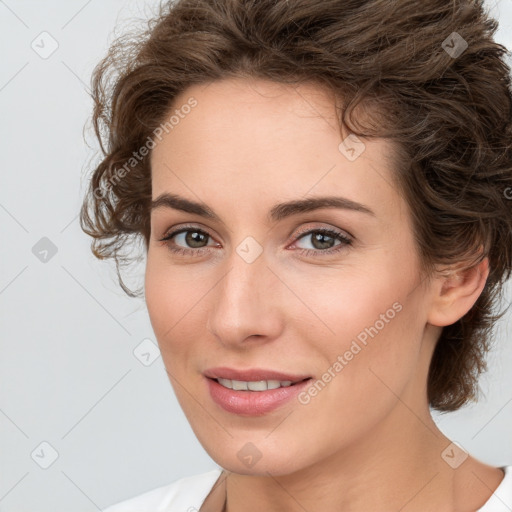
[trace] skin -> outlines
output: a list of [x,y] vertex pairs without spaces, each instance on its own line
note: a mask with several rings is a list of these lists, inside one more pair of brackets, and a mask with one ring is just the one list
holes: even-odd
[[[452,443],[435,425],[429,410],[426,392],[427,373],[435,344],[443,327],[461,318],[479,297],[488,275],[488,259],[469,271],[423,279],[413,236],[409,207],[392,184],[393,148],[386,140],[364,140],[366,150],[352,162],[337,148],[348,133],[338,131],[331,95],[311,83],[295,87],[262,80],[227,79],[190,87],[175,100],[176,109],[192,96],[199,102],[154,148],[151,155],[153,200],[166,191],[205,203],[221,217],[220,222],[165,207],[153,210],[145,280],[146,304],[167,372],[178,399],[199,441],[212,458],[226,470],[201,510],[221,511],[226,493],[228,512],[323,510],[349,511],[470,511],[483,505],[502,480],[504,472],[470,457],[454,470],[440,454]],[[321,378],[364,328],[371,326],[397,301],[403,308],[306,406],[294,400],[270,413],[253,418],[223,411],[210,397],[202,372],[210,367],[267,368]],[[342,196],[370,207],[375,216],[355,211],[325,208],[269,223],[265,216],[277,202],[324,195]],[[195,256],[172,253],[162,238],[185,223],[210,235],[201,243],[211,251]],[[317,248],[311,235],[297,236],[299,229],[330,228],[352,236],[352,243],[329,255],[321,252],[340,243]],[[264,251],[253,263],[247,263],[235,250],[248,235],[258,241]],[[250,440],[263,456],[250,468],[236,454]],[[166,243],[198,251],[180,235]],[[301,255],[300,248],[315,251],[318,256]]]

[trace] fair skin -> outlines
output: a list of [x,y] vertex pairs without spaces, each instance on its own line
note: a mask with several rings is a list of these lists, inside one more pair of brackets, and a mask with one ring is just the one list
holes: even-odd
[[[227,472],[200,510],[221,511],[226,495],[228,512],[283,511],[471,511],[483,505],[503,478],[503,472],[469,456],[456,470],[440,454],[452,443],[437,427],[430,414],[426,392],[427,374],[434,347],[443,327],[457,321],[472,307],[483,289],[488,273],[488,261],[459,274],[422,279],[408,206],[392,184],[392,148],[387,140],[363,140],[367,148],[352,162],[338,148],[341,141],[330,96],[315,85],[288,86],[262,80],[228,79],[190,87],[175,100],[175,109],[193,96],[199,103],[152,149],[152,199],[169,192],[206,205],[218,215],[218,220],[162,206],[151,211],[151,240],[148,248],[145,287],[147,307],[164,362],[178,400],[203,448]],[[211,399],[203,373],[209,367],[264,368],[321,377],[365,328],[371,327],[397,301],[402,307],[351,361],[306,405],[294,400],[261,416],[245,416],[224,410]],[[370,208],[373,213],[337,208],[323,208],[271,221],[266,218],[275,203],[320,196],[342,196]],[[331,228],[352,239],[349,245],[327,237],[322,247],[302,231]],[[235,249],[250,235],[264,251],[250,264]],[[250,468],[236,454],[250,440],[262,457]],[[159,240],[186,224],[190,231],[165,242]],[[190,244],[198,228],[207,234],[202,243]],[[170,252],[170,245],[190,251],[186,255]],[[309,248],[311,255],[299,252]]]

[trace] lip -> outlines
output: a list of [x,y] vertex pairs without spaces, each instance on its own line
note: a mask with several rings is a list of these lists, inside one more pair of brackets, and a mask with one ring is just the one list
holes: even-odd
[[[204,374],[209,393],[213,401],[224,410],[234,414],[246,416],[260,416],[268,413],[286,404],[300,393],[310,382],[310,376],[293,375],[271,370],[256,369],[240,370],[225,368],[208,369]],[[266,380],[293,381],[292,385],[264,391],[235,390],[226,388],[217,382],[215,378],[224,378],[232,380],[254,381]]]
[[261,369],[257,368],[242,370],[226,367],[217,367],[206,370],[203,375],[211,379],[223,378],[231,380],[250,381],[270,380],[289,381],[293,383],[298,382],[311,377],[311,375],[307,375],[289,374],[278,371],[266,369]]

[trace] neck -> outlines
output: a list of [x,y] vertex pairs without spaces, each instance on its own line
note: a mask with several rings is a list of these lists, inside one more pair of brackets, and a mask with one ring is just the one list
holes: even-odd
[[282,476],[261,476],[230,473],[226,481],[227,512],[283,511],[326,510],[400,510],[406,506],[409,512],[418,512],[426,510],[454,511],[454,470],[440,455],[452,443],[438,429],[429,413],[418,416],[402,402],[397,402],[395,409],[379,426],[378,431],[368,434],[347,448],[331,454],[314,465]]

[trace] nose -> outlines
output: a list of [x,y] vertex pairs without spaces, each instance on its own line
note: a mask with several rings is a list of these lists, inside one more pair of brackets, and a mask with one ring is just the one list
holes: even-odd
[[221,344],[232,349],[244,350],[256,340],[259,344],[278,338],[281,332],[284,320],[283,303],[283,284],[269,266],[263,252],[253,261],[234,251],[227,262],[225,273],[212,291],[210,299],[212,304],[207,321],[207,328],[217,339]]

